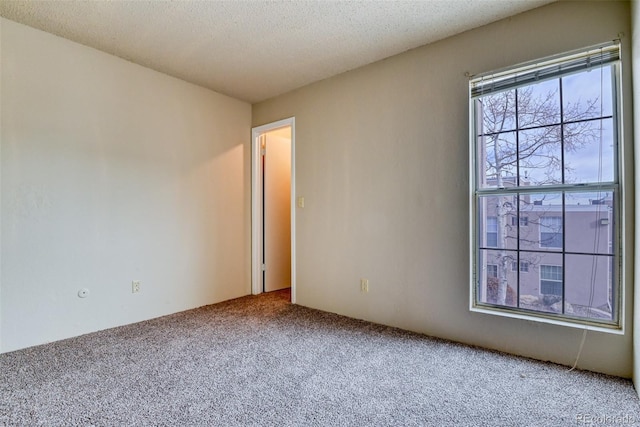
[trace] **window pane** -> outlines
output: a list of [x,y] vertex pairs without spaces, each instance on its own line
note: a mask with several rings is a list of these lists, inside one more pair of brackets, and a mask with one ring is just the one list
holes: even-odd
[[[534,243],[538,242],[537,233],[537,224],[530,222],[529,214],[533,208],[531,195],[527,194],[518,194],[517,198],[518,206],[519,228],[519,242],[518,249],[530,249],[535,248]],[[534,215],[533,219],[538,219]],[[537,198],[539,195],[535,195]]]
[[552,125],[560,123],[560,105],[559,82],[558,78],[523,87],[518,89],[518,127],[521,129],[529,127]]
[[548,248],[562,248],[563,230],[563,225],[562,216],[542,216],[539,218],[540,236],[540,246]]
[[510,90],[480,97],[476,102],[476,108],[481,108],[482,126],[478,134],[492,134],[515,130],[516,126],[515,97],[515,90]]
[[612,66],[597,67],[591,70],[566,76],[562,78],[563,95],[563,107],[564,121],[570,121],[605,116],[611,116],[613,111],[612,107],[613,103],[612,94]]
[[561,126],[548,126],[546,127],[527,130],[519,132],[519,161],[520,185],[548,185],[562,183]]
[[515,179],[517,163],[516,158],[516,136],[515,132],[508,132],[506,133],[496,134],[478,137],[477,147],[478,149],[478,167],[479,173],[478,180],[480,188],[501,187],[511,187],[515,185]]
[[520,273],[520,295],[519,299],[521,308],[543,312],[547,312],[562,313],[563,270],[562,265],[562,254],[531,252],[520,252],[521,260],[528,262],[529,273]]
[[563,218],[562,193],[533,193],[520,196],[519,201],[520,216],[527,216],[529,225],[520,227],[519,246],[520,250],[531,250],[558,251],[562,250],[563,232]]
[[566,290],[567,314],[579,317],[608,320],[612,320],[612,304],[613,300],[612,281],[613,256],[573,255],[567,254],[566,259]]
[[511,218],[515,216],[516,212],[513,196],[509,195],[495,195],[491,196],[478,196],[478,239],[480,247],[491,248],[501,248],[516,249],[517,243],[517,227],[512,225]]
[[564,145],[565,155],[564,159],[565,183],[587,183],[610,182],[614,180],[614,142],[613,119],[606,119],[583,122],[566,125],[564,129]]
[[517,252],[506,250],[481,250],[479,253],[477,277],[478,277],[478,300],[484,303],[515,307],[517,299],[517,272],[511,271],[511,264],[517,260]]
[[571,192],[565,194],[565,218],[566,236],[565,241],[566,251],[599,254],[613,254],[613,247],[614,229],[613,192],[583,193]]

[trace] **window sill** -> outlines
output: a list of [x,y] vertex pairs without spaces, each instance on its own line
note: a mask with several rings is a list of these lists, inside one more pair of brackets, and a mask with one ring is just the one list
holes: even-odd
[[469,311],[473,312],[492,315],[529,321],[543,323],[572,328],[606,333],[618,335],[624,335],[624,329],[623,325],[609,324],[611,325],[597,324],[592,322],[573,319],[561,320],[557,318],[543,315],[545,313],[536,314],[532,314],[494,307],[476,306],[472,305]]

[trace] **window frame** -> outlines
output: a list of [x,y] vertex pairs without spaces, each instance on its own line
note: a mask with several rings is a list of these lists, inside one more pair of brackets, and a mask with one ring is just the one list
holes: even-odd
[[[622,79],[621,62],[622,49],[618,40],[613,42],[537,60],[481,75],[470,76],[469,95],[469,128],[470,188],[469,197],[470,209],[469,213],[470,235],[470,310],[476,312],[580,328],[587,326],[594,330],[619,334],[624,333],[624,282],[623,278],[624,264],[624,242],[621,238],[624,228],[623,201],[624,197],[623,173],[622,169],[624,164],[622,124],[623,120],[621,96]],[[562,184],[542,185],[524,189],[520,186],[480,190],[478,183],[478,141],[476,129],[478,119],[475,115],[474,97],[471,83],[487,76],[517,75],[520,70],[531,70],[542,64],[549,62],[561,63],[574,55],[579,56],[591,51],[610,46],[616,46],[618,58],[605,64],[611,67],[611,99],[613,138],[613,181],[603,183],[569,184],[564,180]],[[506,196],[512,194],[514,198],[521,194],[540,192],[560,193],[564,201],[565,195],[573,192],[585,194],[591,192],[611,192],[613,196],[613,214],[612,241],[613,247],[611,251],[613,270],[610,281],[614,294],[611,302],[614,306],[611,320],[601,320],[593,318],[577,317],[530,310],[479,302],[478,292],[478,265],[480,253],[484,251],[478,240],[481,223],[478,213],[478,201],[481,196],[502,195]],[[558,249],[565,257],[566,249],[564,239],[567,232],[562,218],[562,234],[563,244],[561,248],[552,247],[554,251]],[[566,286],[564,276],[567,270],[563,267],[562,288]],[[574,73],[570,72],[565,74],[559,73],[554,79]],[[606,115],[599,115],[597,119],[603,121]],[[528,83],[514,86],[521,87],[534,84]],[[516,222],[519,227],[523,226],[518,218]],[[560,123],[568,123],[562,117]],[[518,268],[517,275],[521,274],[522,269]],[[539,238],[543,230],[538,230]],[[566,302],[564,294],[562,302]]]

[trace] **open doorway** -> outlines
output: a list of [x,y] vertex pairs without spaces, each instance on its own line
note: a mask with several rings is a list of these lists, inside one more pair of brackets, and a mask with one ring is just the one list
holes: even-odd
[[252,132],[252,293],[257,294],[291,288],[291,302],[295,304],[295,220],[294,199],[295,171],[294,158],[295,136],[295,118],[290,118],[254,128]]

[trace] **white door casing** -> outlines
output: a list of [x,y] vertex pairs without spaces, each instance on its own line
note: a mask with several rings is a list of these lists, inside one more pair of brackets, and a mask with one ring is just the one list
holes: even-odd
[[251,166],[252,172],[252,257],[252,269],[251,290],[252,294],[259,294],[263,292],[262,256],[263,246],[263,233],[262,192],[263,185],[262,174],[262,164],[260,136],[270,131],[290,126],[291,132],[290,155],[290,234],[291,302],[296,303],[296,266],[295,259],[296,255],[295,242],[295,137],[295,117],[285,119],[256,127],[252,129],[252,142],[251,146],[252,160]]

